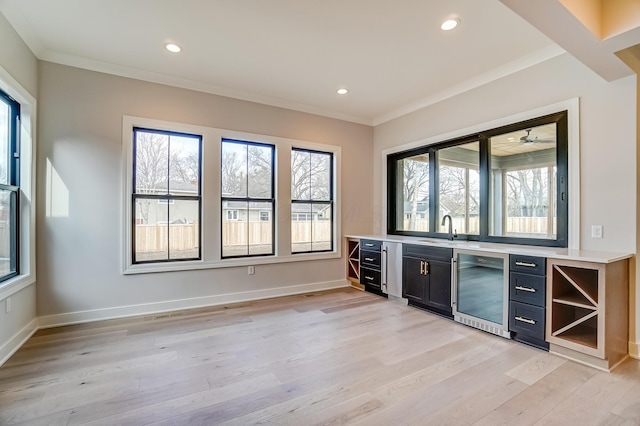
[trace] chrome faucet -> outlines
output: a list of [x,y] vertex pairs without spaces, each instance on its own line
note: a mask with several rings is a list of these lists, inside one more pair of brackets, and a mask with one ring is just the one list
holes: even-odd
[[455,236],[456,237],[457,237],[457,233],[453,231],[452,226],[452,220],[451,216],[447,214],[448,215],[444,215],[442,221],[441,226],[445,226],[446,220],[447,219],[449,219],[448,234],[448,240],[453,241]]

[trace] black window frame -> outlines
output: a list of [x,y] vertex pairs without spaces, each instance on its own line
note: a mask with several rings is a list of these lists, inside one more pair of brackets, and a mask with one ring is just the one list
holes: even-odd
[[[133,127],[132,160],[132,186],[131,209],[131,254],[132,264],[144,264],[167,263],[202,260],[202,244],[198,244],[198,253],[197,257],[187,258],[183,258],[148,260],[136,260],[136,200],[141,199],[157,200],[159,205],[161,200],[167,200],[166,206],[168,213],[172,200],[198,201],[198,206],[199,240],[202,241],[203,230],[202,227],[202,188],[203,136],[196,134],[140,127]],[[171,185],[167,185],[167,193],[163,194],[138,194],[136,191],[137,161],[137,132],[154,133],[169,136],[168,155],[170,156],[170,136],[197,138],[199,147],[198,150],[199,159],[198,170],[198,191],[197,195],[173,195],[169,193]],[[167,162],[168,166],[170,168],[170,161]],[[168,251],[170,241],[168,241]],[[170,238],[169,232],[167,238]],[[171,224],[167,223],[167,227]],[[170,217],[167,212],[167,217]]]
[[[312,250],[306,251],[293,251],[293,242],[291,242],[291,251],[292,255],[316,253],[320,253],[333,252],[335,248],[335,200],[334,177],[335,172],[334,167],[335,161],[333,152],[329,152],[304,148],[291,147],[291,152],[295,151],[304,152],[315,154],[327,155],[329,158],[329,200],[303,200],[294,199],[292,194],[291,199],[292,206],[297,203],[300,204],[319,204],[324,205],[328,204],[331,211],[331,222],[330,226],[331,232],[331,243],[329,249],[321,250],[313,250],[313,241],[310,242]],[[313,209],[312,207],[311,217],[311,221],[313,224]],[[291,217],[291,223],[293,223],[293,219]]]
[[[480,234],[459,234],[458,239],[462,240],[553,247],[568,247],[568,203],[569,199],[568,182],[568,111],[564,110],[551,114],[503,126],[445,141],[392,154],[387,156],[387,234],[434,238],[448,238],[447,234],[434,231],[438,229],[439,189],[437,153],[442,149],[477,141],[480,145],[479,154],[480,197],[479,209],[480,221]],[[490,213],[489,209],[490,197],[490,138],[501,134],[513,132],[552,123],[556,123],[556,166],[557,170],[556,189],[557,215],[557,235],[556,239],[497,236],[489,234]],[[398,230],[396,225],[398,208],[397,197],[398,161],[421,154],[429,154],[429,232]]]
[[[272,236],[271,253],[264,253],[250,254],[249,249],[250,245],[247,241],[247,255],[242,255],[224,256],[223,251],[223,242],[221,237],[220,244],[220,253],[221,259],[230,259],[275,256],[276,228],[276,201],[275,174],[276,152],[276,146],[268,143],[251,141],[229,138],[221,138],[220,151],[222,154],[224,143],[233,143],[247,146],[247,153],[249,145],[266,147],[271,149],[271,198],[266,198],[250,197],[248,193],[248,184],[249,174],[247,173],[247,197],[234,197],[224,196],[221,190],[220,221],[220,231],[222,235],[225,218],[223,217],[224,201],[239,202],[247,202],[247,212],[249,203],[256,202],[267,203],[271,203],[272,208],[271,227]],[[220,167],[220,173],[222,173],[222,167]],[[222,185],[222,174],[220,184]],[[249,222],[249,218],[247,218],[247,225]],[[239,214],[237,219],[233,221],[239,220]]]
[[20,225],[19,221],[20,189],[19,183],[20,163],[19,151],[20,147],[20,103],[0,89],[0,102],[5,103],[9,108],[9,119],[7,155],[6,161],[9,169],[7,174],[8,182],[5,184],[0,184],[0,190],[9,192],[10,201],[9,218],[11,225],[9,233],[10,243],[10,258],[9,262],[10,272],[0,277],[0,282],[4,282],[20,274],[19,233]]

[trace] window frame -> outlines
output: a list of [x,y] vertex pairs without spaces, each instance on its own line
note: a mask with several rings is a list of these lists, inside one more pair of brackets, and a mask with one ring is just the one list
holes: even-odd
[[[479,141],[480,203],[479,201],[480,230],[479,234],[459,234],[459,240],[555,247],[569,247],[569,198],[574,196],[575,185],[569,180],[569,127],[568,118],[569,112],[568,108],[556,112],[498,126],[442,141],[435,141],[430,144],[388,154],[386,158],[387,175],[386,180],[387,190],[386,226],[388,234],[435,238],[447,238],[448,234],[434,231],[438,229],[439,189],[437,154],[439,150],[471,142]],[[501,236],[489,235],[490,208],[490,170],[489,143],[490,137],[551,123],[556,123],[556,156],[557,180],[555,189],[557,206],[557,239]],[[429,232],[410,231],[398,230],[396,225],[397,211],[397,165],[399,160],[422,154],[429,154],[429,228]],[[576,178],[572,172],[571,179]]]
[[[276,146],[265,142],[260,142],[244,140],[232,138],[222,138],[220,145],[221,152],[224,143],[233,143],[247,146],[247,168],[249,167],[248,158],[249,160],[248,152],[249,146],[255,146],[266,147],[271,150],[271,198],[258,198],[249,196],[249,173],[247,173],[247,195],[244,197],[232,197],[226,196],[221,193],[220,198],[222,210],[225,201],[238,202],[247,202],[247,225],[250,221],[250,209],[249,207],[252,202],[257,203],[271,203],[273,212],[276,212],[276,153]],[[239,255],[225,256],[223,253],[223,241],[221,237],[220,241],[221,259],[253,258],[255,257],[276,256],[276,220],[271,220],[271,226],[272,237],[271,240],[271,253],[249,254],[251,243],[247,241],[247,255]],[[221,235],[224,224],[224,220],[220,220]],[[240,221],[239,212],[233,221]],[[274,213],[273,219],[278,218]],[[220,175],[222,170],[220,163]]]
[[[290,237],[290,151],[292,147],[298,147],[333,153],[334,157],[334,220],[333,237],[336,242],[341,232],[341,167],[342,146],[267,135],[141,117],[122,115],[121,184],[121,214],[120,219],[121,239],[120,262],[122,274],[129,275],[166,272],[199,270],[337,259],[341,257],[343,248],[341,244],[335,244],[332,252],[301,254],[291,255]],[[132,226],[131,222],[132,148],[133,127],[149,128],[191,134],[203,135],[202,152],[202,203],[201,244],[202,260],[141,264],[133,264],[130,250]],[[221,175],[219,171],[221,159],[221,139],[232,139],[248,141],[258,141],[274,145],[276,149],[275,161],[277,206],[274,214],[276,230],[275,238],[276,254],[271,256],[228,258],[222,259],[220,246],[221,232]]]
[[[36,179],[35,154],[36,148],[35,137],[37,126],[37,101],[7,70],[0,66],[0,90],[20,105],[20,122],[16,129],[20,167],[16,171],[16,175],[19,179],[18,203],[16,207],[16,237],[19,242],[16,247],[16,260],[18,273],[12,277],[0,282],[0,300],[5,299],[35,283],[36,249],[35,241],[36,237],[36,209],[38,201],[36,197]],[[51,179],[49,172],[53,167],[51,163],[52,159],[48,157],[45,178],[46,185],[41,189],[47,193],[43,197],[45,215],[48,219],[50,212],[50,202],[48,190]]]
[[[136,260],[136,228],[137,224],[136,213],[136,200],[140,199],[157,200],[158,205],[166,205],[168,214],[171,205],[175,205],[175,200],[184,201],[198,201],[198,227],[199,241],[202,241],[202,177],[203,137],[199,134],[157,129],[146,127],[135,126],[132,130],[133,134],[132,139],[132,174],[131,197],[131,232],[130,236],[131,242],[131,247],[130,245],[132,265],[167,263],[195,261],[202,259],[202,244],[198,244],[198,253],[197,257],[184,258],[172,258],[152,260]],[[136,193],[136,158],[137,140],[136,136],[137,132],[155,133],[168,136],[170,138],[171,136],[197,138],[199,159],[198,168],[198,192],[196,196],[186,195],[172,195],[170,192],[170,185],[169,174],[167,177],[167,193],[163,194],[140,194]],[[170,240],[168,240],[167,245],[168,257],[170,253]],[[170,217],[167,213],[167,226],[170,226]],[[168,145],[168,161],[171,154],[169,146]],[[166,237],[169,238],[169,232]],[[167,162],[169,167],[170,161]],[[167,201],[166,203],[160,201]]]
[[[430,169],[430,182],[434,181],[434,187],[430,187],[429,208],[429,229],[437,230],[441,227],[440,208],[441,203],[440,182],[440,166],[455,167],[462,168],[450,161],[441,161],[439,157],[439,151],[449,148],[460,146],[473,143],[478,143],[480,151],[482,145],[479,138],[475,137],[475,135],[471,135],[449,143],[439,144],[433,145],[429,153]],[[469,175],[468,171],[472,169],[478,171],[478,175],[480,175],[481,166],[480,162],[481,155],[479,150],[478,157],[478,164],[473,164],[473,167],[464,167],[465,171],[465,196],[469,197]],[[476,234],[460,233],[458,234],[468,237],[465,239],[473,239],[481,233]],[[467,231],[468,229],[469,211],[466,211]],[[433,231],[433,235],[448,235],[437,231]],[[439,191],[432,196],[430,191],[435,188]],[[480,190],[480,198],[478,202],[480,205],[482,201],[482,195]],[[430,217],[433,210],[434,218]]]
[[[291,195],[291,205],[296,204],[326,205],[328,204],[331,211],[331,244],[329,249],[323,250],[313,250],[313,234],[311,237],[311,243],[312,250],[308,251],[295,251],[291,250],[292,255],[329,252],[334,251],[335,245],[335,225],[334,218],[335,212],[334,203],[335,193],[334,178],[335,174],[334,165],[334,153],[305,148],[292,147],[291,152],[295,151],[304,152],[311,154],[317,154],[328,155],[329,159],[329,200],[312,200],[310,195],[310,200],[302,200],[294,199]],[[311,218],[311,228],[313,232],[314,213],[313,206],[310,214]],[[291,223],[295,222],[291,218]],[[299,221],[299,212],[297,221]]]
[[20,148],[21,107],[20,103],[4,91],[0,89],[0,101],[8,106],[9,113],[8,122],[9,126],[8,130],[7,163],[8,168],[7,175],[8,182],[5,184],[0,184],[0,190],[9,191],[10,205],[9,215],[11,226],[9,231],[10,245],[10,273],[0,276],[0,283],[7,281],[21,274],[20,267],[20,231],[21,227],[20,218]]

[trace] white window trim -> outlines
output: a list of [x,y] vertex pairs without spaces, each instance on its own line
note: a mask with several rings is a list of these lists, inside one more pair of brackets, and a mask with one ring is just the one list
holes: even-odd
[[[20,104],[21,125],[20,132],[20,207],[18,213],[20,219],[19,230],[19,275],[0,283],[0,301],[36,282],[36,273],[35,268],[36,262],[35,239],[36,205],[36,169],[35,165],[36,157],[36,122],[37,101],[29,92],[0,65],[0,88]],[[51,184],[48,176],[47,176],[47,185]]]
[[[341,245],[338,240],[341,233],[341,147],[337,146],[265,135],[241,132],[131,116],[123,116],[122,137],[123,172],[122,177],[122,202],[121,235],[123,236],[121,246],[122,274],[133,274],[219,268],[341,258]],[[133,127],[138,127],[202,135],[202,208],[201,241],[202,260],[139,264],[133,264],[131,249],[132,216],[131,195],[132,191],[133,135]],[[220,152],[222,139],[231,139],[272,144],[276,147],[275,154],[276,210],[271,217],[275,222],[275,256],[222,259],[220,246],[222,211],[220,180]],[[290,173],[291,151],[293,147],[332,153],[334,157],[334,226],[333,230],[334,250],[330,252],[291,254],[291,178]]]

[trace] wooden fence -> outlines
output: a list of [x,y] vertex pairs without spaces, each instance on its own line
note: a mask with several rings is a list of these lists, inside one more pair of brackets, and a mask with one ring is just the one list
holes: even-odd
[[[171,251],[179,251],[192,250],[199,247],[199,226],[192,224],[172,224],[168,225],[136,225],[136,230],[135,239],[137,252],[148,252],[167,251],[168,248]],[[167,241],[169,241],[169,247],[167,247]]]
[[[169,225],[136,225],[136,248],[138,252],[156,252],[169,250],[174,251],[181,251],[197,249],[199,245],[199,226],[192,224],[173,224]],[[222,242],[223,246],[242,245],[272,245],[272,227],[271,222],[262,221],[242,222],[224,221],[222,228]],[[310,238],[315,242],[331,241],[332,230],[330,221],[294,221],[291,226],[292,244],[308,242]],[[167,247],[167,232],[168,234],[169,247]]]
[[10,249],[11,251],[10,242],[11,230],[8,221],[0,221],[0,258],[8,259],[10,256]]
[[[257,221],[247,222],[223,222],[222,231],[222,240],[223,246],[255,244],[271,244],[272,232],[272,227],[271,222]],[[311,237],[313,242],[327,241],[331,241],[332,230],[330,221],[294,221],[292,224],[291,233],[292,243],[308,242]]]
[[[171,251],[181,251],[197,249],[199,245],[199,226],[192,224],[172,224],[168,225],[136,225],[136,246],[138,252],[142,252]],[[272,227],[271,222],[262,221],[242,222],[224,221],[222,228],[222,246],[245,245],[272,245]],[[331,241],[332,230],[330,221],[292,221],[291,236],[293,244],[309,242],[310,237],[314,243],[327,241]],[[507,229],[509,234],[532,234],[547,235],[547,218],[531,217],[509,217],[507,221]],[[419,218],[416,222],[416,231],[426,231],[428,226],[428,220]],[[479,226],[477,217],[470,220],[471,232],[478,233]],[[464,222],[462,218],[453,218],[453,228],[460,230]],[[408,219],[405,223],[406,230],[409,224]],[[0,239],[3,231],[0,227]],[[7,257],[2,255],[0,246],[0,257]]]
[[[548,221],[546,217],[508,217],[506,223],[506,230],[508,234],[533,234],[546,235],[548,228]],[[428,231],[428,219],[416,219],[414,231]],[[469,220],[469,233],[479,234],[479,219],[475,217]],[[464,218],[453,218],[452,222],[453,228],[459,231],[464,228]],[[409,230],[409,219],[404,219],[404,229]],[[554,227],[553,232],[556,233],[556,223],[554,220]]]
[[[545,217],[509,217],[507,220],[507,232],[511,233],[526,234],[537,234],[546,235],[548,231],[548,219]],[[557,221],[553,221],[553,234],[557,233],[556,227]]]

